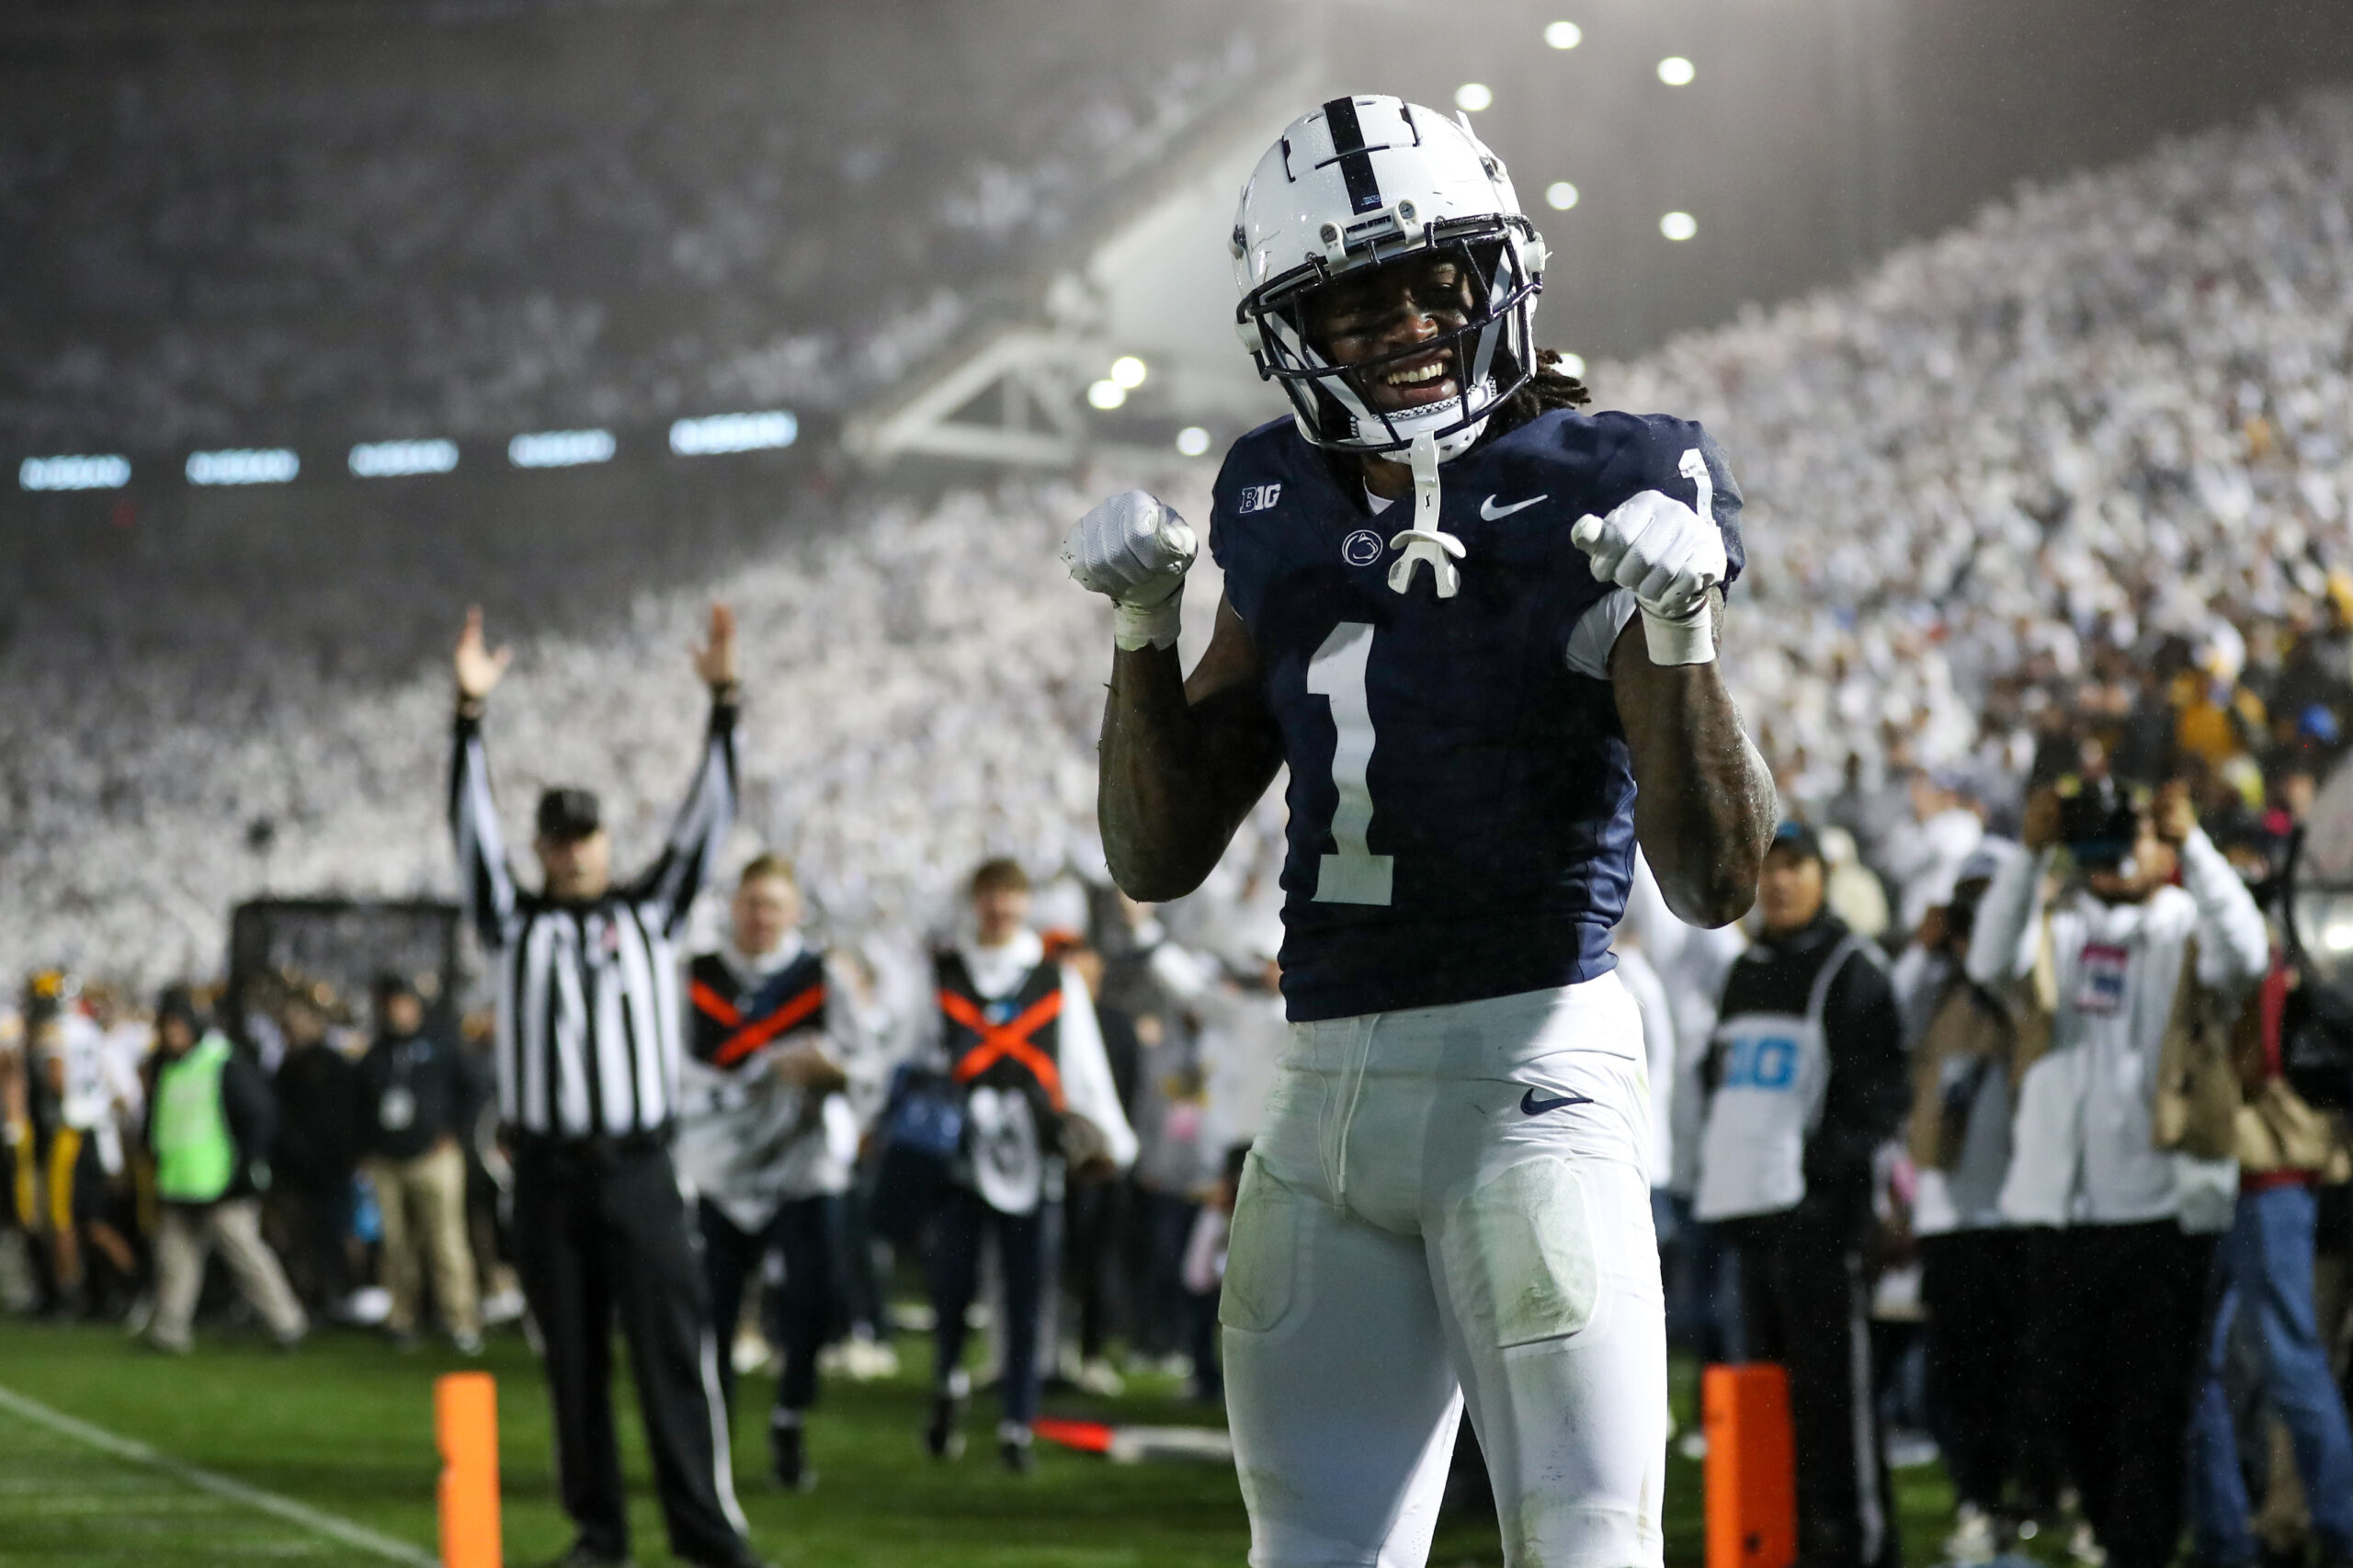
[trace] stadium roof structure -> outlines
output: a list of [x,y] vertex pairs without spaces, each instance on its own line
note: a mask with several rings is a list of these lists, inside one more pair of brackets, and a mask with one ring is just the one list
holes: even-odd
[[10,454],[316,449],[419,438],[504,442],[524,431],[665,427],[678,418],[764,408],[835,415],[862,405],[961,335],[1026,315],[1055,267],[1131,180],[1260,85],[1267,70],[1241,0],[1203,0],[1174,15],[1094,0],[979,0],[951,7],[893,0],[845,7],[641,0],[289,3],[40,6],[0,28],[0,221],[22,240],[0,256],[0,449]]

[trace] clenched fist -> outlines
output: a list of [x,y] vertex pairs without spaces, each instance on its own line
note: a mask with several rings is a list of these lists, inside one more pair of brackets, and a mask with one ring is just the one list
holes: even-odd
[[1704,664],[1714,658],[1711,590],[1722,585],[1728,574],[1728,555],[1716,523],[1680,500],[1656,490],[1646,490],[1621,504],[1605,517],[1586,515],[1573,527],[1572,541],[1590,556],[1595,577],[1631,591],[1643,617],[1646,641],[1653,663],[1664,665]]
[[1088,512],[1073,528],[1060,554],[1074,580],[1086,589],[1105,595],[1114,602],[1114,643],[1121,650],[1170,647],[1177,641],[1182,585],[1199,549],[1193,529],[1170,507],[1144,491],[1133,490],[1112,496]]

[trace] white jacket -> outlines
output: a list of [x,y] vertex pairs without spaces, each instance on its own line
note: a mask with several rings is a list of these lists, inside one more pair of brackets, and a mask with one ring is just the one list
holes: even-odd
[[[2011,1164],[2000,1198],[2001,1211],[2017,1222],[2039,1225],[2133,1223],[2172,1218],[2200,1232],[2226,1223],[2237,1176],[2233,1163],[2199,1160],[2155,1149],[2151,1130],[2160,1051],[2177,994],[2184,949],[2197,937],[2199,983],[2224,993],[2243,992],[2259,980],[2268,962],[2268,936],[2261,913],[2244,884],[2202,831],[2193,831],[2181,847],[2182,886],[2160,888],[2141,904],[2108,905],[2078,889],[2050,915],[2058,988],[2052,1046],[2019,1085]],[[2052,851],[2010,858],[1992,882],[1978,911],[1968,961],[1969,975],[1984,985],[2024,980],[2033,970]]]

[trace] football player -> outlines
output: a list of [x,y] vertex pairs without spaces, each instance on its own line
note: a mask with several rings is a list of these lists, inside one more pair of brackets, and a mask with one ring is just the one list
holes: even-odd
[[1545,251],[1497,157],[1462,123],[1389,96],[1337,97],[1290,123],[1246,184],[1232,235],[1242,340],[1295,411],[1236,442],[1215,486],[1209,542],[1225,577],[1211,645],[1188,679],[1174,650],[1193,532],[1162,503],[1132,491],[1090,512],[1064,547],[1075,578],[1114,600],[1115,663],[1101,744],[1099,815],[1111,871],[1138,900],[1178,898],[1204,879],[1279,767],[1290,768],[1283,984],[1292,1037],[1239,1192],[1221,1306],[1232,1425],[1258,1568],[1424,1562],[1463,1400],[1494,1478],[1510,1564],[1656,1565],[1667,1400],[1661,1298],[1649,1201],[1650,1118],[1641,1025],[1608,950],[1639,842],[1677,915],[1712,927],[1747,910],[1776,817],[1770,776],[1745,736],[1715,658],[1722,593],[1740,572],[1739,493],[1715,444],[1695,425],[1670,416],[1579,413],[1586,393],[1529,336]]

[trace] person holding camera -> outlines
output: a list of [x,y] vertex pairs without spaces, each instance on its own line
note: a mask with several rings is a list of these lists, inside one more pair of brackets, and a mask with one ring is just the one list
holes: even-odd
[[[2022,1051],[2010,1162],[1998,1200],[2006,1218],[2029,1227],[2029,1289],[2035,1323],[2029,1368],[2049,1392],[2058,1440],[2109,1568],[2165,1568],[2178,1546],[2186,1433],[2215,1233],[2229,1225],[2236,1174],[2227,1149],[2184,1132],[2182,1054],[2185,1040],[2208,1036],[2266,972],[2268,936],[2254,897],[2199,825],[2185,787],[2169,783],[2143,806],[2104,780],[2037,790],[2025,807],[2021,854],[1997,871],[1978,907],[1966,968],[1976,984],[2018,988],[2037,1045]],[[2049,892],[2065,850],[2067,873],[2055,899]]]

